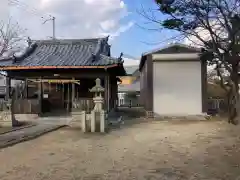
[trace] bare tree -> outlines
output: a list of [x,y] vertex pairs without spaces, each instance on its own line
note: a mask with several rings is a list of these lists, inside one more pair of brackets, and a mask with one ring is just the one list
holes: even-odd
[[22,42],[23,38],[22,33],[23,35],[24,30],[19,27],[18,23],[12,23],[11,19],[10,18],[7,22],[1,21],[0,22],[0,57],[5,56],[12,56],[16,53],[17,53],[24,49],[23,48],[24,46]]
[[[203,47],[201,59],[207,61],[209,65],[214,65],[221,83],[222,88],[227,92],[229,101],[229,123],[238,124],[238,118],[240,107],[239,86],[238,88],[239,79],[238,75],[240,56],[239,58],[240,50],[239,44],[240,40],[240,0],[155,0],[155,4],[157,8],[150,11],[143,11],[140,13],[150,21],[159,25],[159,29],[168,29],[179,32],[179,35],[186,38],[195,45]],[[165,16],[158,17],[163,14]]]
[[[1,21],[0,22],[0,58],[11,57],[15,55],[16,53],[20,53],[26,47],[23,41],[24,41],[24,39],[22,35],[24,32],[25,31],[19,27],[18,23],[13,23],[10,18],[7,22]],[[15,88],[12,88],[11,96],[12,98],[10,102],[5,102],[9,105],[7,105],[11,112],[12,126],[17,126],[20,124],[19,123],[16,119],[14,113],[14,106],[15,102],[18,97],[18,93],[21,92],[18,84]]]

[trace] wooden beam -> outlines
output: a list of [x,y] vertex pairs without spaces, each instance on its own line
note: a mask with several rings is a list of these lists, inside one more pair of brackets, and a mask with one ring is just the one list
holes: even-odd
[[[23,70],[9,71],[9,74],[16,79],[26,79],[24,78],[32,79],[36,79],[40,77],[38,76],[42,76],[42,79],[69,79],[73,77],[77,79],[82,78],[97,78],[95,77],[104,78],[105,76],[105,72],[93,72],[86,69],[87,70],[80,70],[82,71],[75,70],[59,72],[49,71],[50,70],[42,71],[25,71]],[[55,73],[60,74],[60,77],[54,77],[54,75]]]
[[105,99],[104,103],[105,101],[104,108],[107,113],[108,111],[108,101],[109,103],[108,98],[109,100],[108,93],[108,75],[105,75],[104,84],[104,92],[105,90],[104,95],[104,101]]
[[120,66],[117,64],[113,64],[115,65],[99,66],[4,66],[0,67],[0,70],[21,70],[38,69],[94,69],[99,68],[103,69],[115,67]]
[[29,80],[25,79],[25,83],[24,96],[27,100],[28,97],[28,81]]
[[[70,108],[73,108],[73,104],[75,99],[75,83],[72,83],[72,107]],[[75,78],[72,78],[72,80],[75,80]]]
[[42,96],[43,86],[42,88],[42,83],[41,81],[38,85],[38,94],[39,106],[39,110],[40,116],[42,113],[42,98],[43,94]]
[[43,79],[39,80],[33,79],[29,79],[27,80],[32,82],[39,83],[41,82],[44,83],[61,84],[68,83],[66,84],[71,83],[80,84],[80,80],[66,79]]
[[5,97],[7,101],[8,100],[10,99],[11,84],[11,78],[7,76],[6,79],[6,92],[5,90],[6,94],[5,96],[7,97]]
[[109,74],[106,74],[105,77],[105,88],[104,86],[105,90],[105,109],[108,113],[110,110],[110,78]]

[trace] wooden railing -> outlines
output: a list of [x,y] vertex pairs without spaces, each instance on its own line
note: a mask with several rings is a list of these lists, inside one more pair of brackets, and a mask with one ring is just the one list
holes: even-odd
[[[39,103],[40,104],[38,99],[17,99],[19,100],[15,100],[14,107],[14,113],[17,114],[38,114],[40,109],[39,107]],[[93,98],[80,98],[76,100],[75,101],[73,104],[72,110],[75,111],[86,111],[86,113],[90,113],[93,109],[94,107],[94,103]],[[0,100],[0,111],[4,110],[3,109],[4,104],[4,100]],[[77,106],[78,107],[74,106],[75,103]]]
[[38,99],[17,99],[19,100],[15,100],[14,107],[14,113],[17,114],[38,114],[39,112],[39,103]]
[[[37,99],[17,99],[19,100],[15,100],[14,107],[14,114],[38,114],[39,112],[39,103]],[[5,102],[2,98],[0,101],[0,111],[2,111],[7,107],[6,104],[6,100]]]

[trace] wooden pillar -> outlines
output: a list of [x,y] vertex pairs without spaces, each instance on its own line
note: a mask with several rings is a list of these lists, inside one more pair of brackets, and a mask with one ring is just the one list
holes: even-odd
[[67,92],[67,112],[71,111],[70,110],[70,83],[68,83],[67,86],[68,91]]
[[[76,83],[72,82],[72,99],[71,108],[73,108],[73,104],[75,99],[75,84]],[[75,78],[72,78],[72,80],[75,80]]]
[[41,81],[38,83],[38,94],[39,108],[39,113],[41,116],[42,112],[42,98],[43,94],[42,90],[43,92],[42,82],[42,78],[38,79]]
[[112,77],[111,80],[110,85],[111,83],[110,90],[111,95],[110,102],[111,106],[110,104],[111,109],[114,108],[115,110],[116,106],[117,94],[117,82],[116,77]]
[[6,95],[5,96],[6,100],[9,100],[10,98],[11,84],[11,78],[7,76],[6,79]]
[[110,77],[109,88],[109,95],[110,93],[109,98],[110,96],[109,100],[109,104],[110,108],[109,107],[110,111],[113,109],[113,83],[112,85],[113,81],[112,77]]
[[28,81],[29,80],[25,79],[25,85],[24,94],[24,98],[26,98],[27,100],[28,96]]
[[104,86],[105,90],[105,96],[104,94],[105,103],[104,108],[105,106],[105,111],[108,112],[109,110],[109,75],[108,74],[106,75],[105,76],[104,84],[105,88]]
[[118,101],[117,103],[118,95],[118,89],[117,80],[115,77],[114,81],[113,85],[114,83],[113,94],[114,104],[114,108],[117,108],[117,105]]
[[108,105],[109,103],[108,107],[108,111],[111,111],[112,107],[112,84],[111,86],[112,81],[111,77],[109,77],[108,82],[108,100],[109,102]]

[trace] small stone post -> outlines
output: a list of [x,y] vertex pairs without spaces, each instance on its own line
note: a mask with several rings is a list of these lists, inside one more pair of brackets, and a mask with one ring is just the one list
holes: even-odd
[[81,127],[83,132],[86,132],[86,113],[87,112],[83,111],[81,113],[81,121],[82,123]]
[[96,130],[96,122],[95,113],[93,110],[91,113],[91,132],[95,132]]
[[103,112],[102,110],[100,113],[100,131],[101,133],[105,133],[106,127],[105,114],[104,110]]

